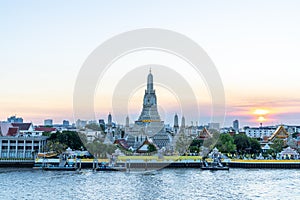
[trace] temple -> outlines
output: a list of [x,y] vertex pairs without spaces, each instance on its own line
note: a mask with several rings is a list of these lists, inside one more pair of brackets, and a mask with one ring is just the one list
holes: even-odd
[[[124,137],[114,133],[113,129],[111,135],[109,130],[110,126],[108,126],[107,131],[107,137],[109,142],[113,142],[119,146],[125,149],[130,149],[136,152],[140,153],[145,152],[150,144],[157,149],[161,149],[163,148],[168,151],[173,151],[175,146],[176,135],[180,132],[185,132],[186,127],[185,123],[185,119],[182,115],[181,125],[179,126],[178,114],[175,114],[174,119],[174,125],[173,129],[167,125],[167,127],[164,123],[160,117],[157,106],[157,98],[156,93],[154,88],[153,75],[150,68],[147,78],[147,86],[144,94],[143,101],[143,105],[141,113],[137,120],[131,125],[128,115],[125,120]],[[109,118],[111,122],[111,116],[109,114]],[[108,124],[112,123],[110,122]]]
[[157,108],[157,100],[155,92],[153,85],[153,76],[150,68],[150,71],[147,78],[147,88],[145,91],[143,102],[143,108],[141,114],[136,122],[136,124],[141,125],[151,122],[161,122],[161,121]]
[[147,77],[147,88],[146,88],[143,100],[143,107],[141,113],[139,117],[132,126],[129,126],[129,119],[127,116],[126,121],[125,133],[127,144],[134,149],[138,149],[147,141],[151,141],[159,148],[166,147],[171,143],[172,139],[170,133],[166,132],[164,128],[164,123],[161,119],[157,107],[157,99],[154,87],[153,80],[153,75],[150,68],[149,73]]

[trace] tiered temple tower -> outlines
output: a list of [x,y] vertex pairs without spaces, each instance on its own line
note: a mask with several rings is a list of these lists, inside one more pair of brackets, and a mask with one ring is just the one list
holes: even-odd
[[178,116],[179,115],[175,114],[174,119],[174,128],[173,126],[174,130],[174,133],[177,134],[179,129]]
[[136,124],[141,125],[145,125],[146,123],[153,122],[161,122],[161,121],[157,108],[157,100],[156,96],[155,91],[153,88],[153,76],[150,68],[149,76],[148,74],[147,81],[147,88],[145,91],[143,103],[143,108],[141,114],[136,122]]
[[158,112],[157,107],[157,99],[155,91],[153,85],[153,76],[150,69],[147,79],[147,88],[144,95],[143,102],[143,106],[142,111],[138,119],[132,127],[125,126],[125,134],[127,137],[127,141],[128,145],[133,147],[135,149],[139,148],[147,138],[152,140],[158,148],[167,147],[170,143],[171,139],[171,135],[164,130],[164,123],[161,119]]
[[182,116],[181,125],[180,129],[181,131],[185,131],[185,118],[186,117]]

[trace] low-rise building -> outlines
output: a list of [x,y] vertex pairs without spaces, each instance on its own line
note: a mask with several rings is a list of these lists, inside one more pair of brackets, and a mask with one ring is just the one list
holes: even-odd
[[40,152],[43,152],[43,150],[46,144],[46,141],[48,137],[42,136],[35,136],[37,137],[29,136],[0,136],[0,158],[30,158],[34,159],[36,154]]
[[276,131],[276,127],[247,127],[246,129],[245,127],[245,132],[248,137],[255,138],[257,138],[264,139],[262,138],[266,136],[269,137]]
[[35,131],[32,123],[18,123],[0,122],[0,158],[31,158],[33,159],[36,153],[42,152],[46,144],[47,137],[43,136],[41,131]]

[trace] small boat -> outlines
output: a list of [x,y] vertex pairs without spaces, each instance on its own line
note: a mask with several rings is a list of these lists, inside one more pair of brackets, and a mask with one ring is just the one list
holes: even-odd
[[225,166],[221,167],[201,167],[202,170],[213,170],[211,171],[220,170],[229,170],[229,167],[223,167]]
[[122,166],[112,166],[108,165],[105,163],[101,163],[99,167],[95,169],[97,170],[95,171],[126,171],[126,167]]

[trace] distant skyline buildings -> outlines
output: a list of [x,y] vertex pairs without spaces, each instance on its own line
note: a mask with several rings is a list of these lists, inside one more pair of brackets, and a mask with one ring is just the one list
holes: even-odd
[[[231,125],[225,126],[220,125],[222,124],[212,122],[207,124],[203,123],[198,123],[197,121],[186,124],[184,115],[179,123],[177,114],[173,115],[173,123],[165,123],[165,128],[172,127],[174,133],[177,133],[185,128],[197,127],[201,129],[205,127],[205,128],[210,129],[215,129],[220,131],[220,133],[228,133],[234,131],[237,133],[244,133],[251,137],[261,137],[262,133],[263,134],[271,135],[278,127],[283,126],[288,132],[293,133],[300,133],[300,124],[287,124],[281,123],[270,125],[266,125],[261,123],[253,125],[246,124],[241,127],[238,119],[234,120]],[[109,112],[107,116],[107,122],[103,119],[95,120],[82,120],[78,119],[76,122],[71,124],[69,120],[64,120],[60,122],[53,123],[53,119],[45,119],[43,124],[31,123],[11,120],[15,118],[15,116],[13,116],[6,118],[11,121],[0,121],[0,124],[7,124],[11,123],[20,124],[24,123],[27,124],[32,124],[32,127],[37,127],[37,129],[42,129],[46,126],[51,126],[58,129],[65,128],[69,128],[73,129],[78,128],[83,128],[89,124],[97,124],[104,129],[107,128],[111,128],[122,127],[127,128],[131,127],[134,123],[130,123],[128,115],[125,119],[123,123],[115,123],[113,120],[113,115]],[[21,119],[23,117],[16,117]]]
[[23,123],[23,118],[21,117],[16,117],[16,115],[9,117],[7,119],[8,122],[13,123]]

